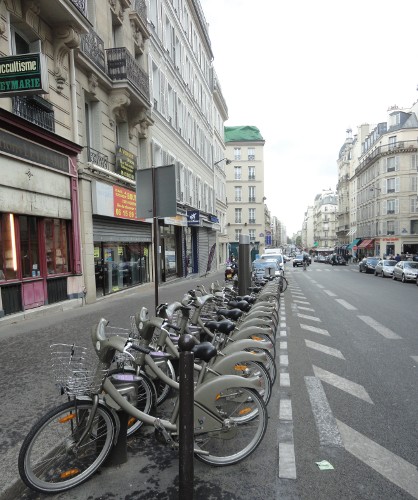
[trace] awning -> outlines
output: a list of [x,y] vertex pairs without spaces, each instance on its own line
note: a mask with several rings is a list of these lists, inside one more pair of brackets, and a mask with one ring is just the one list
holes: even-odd
[[361,238],[356,238],[358,239],[355,239],[348,245],[347,250],[349,250],[353,249],[353,247],[357,246],[357,245],[361,240]]
[[313,247],[318,247],[319,243],[316,241],[315,243],[314,241]]
[[358,246],[359,250],[361,248],[367,249],[373,246],[374,242],[374,239],[368,239],[370,240],[365,240],[361,242]]

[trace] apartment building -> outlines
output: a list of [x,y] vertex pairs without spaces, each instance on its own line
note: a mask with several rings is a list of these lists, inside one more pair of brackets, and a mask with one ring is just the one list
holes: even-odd
[[227,227],[230,255],[237,256],[237,250],[239,242],[239,235],[244,234],[249,235],[252,257],[263,254],[265,247],[266,229],[264,185],[264,161],[263,150],[265,142],[258,128],[253,126],[225,126],[225,134],[226,156],[229,161],[226,167],[226,191],[228,203],[227,214]]
[[313,212],[313,226],[314,242],[313,247],[316,252],[329,252],[333,251],[337,242],[336,235],[336,217],[338,204],[336,192],[332,190],[323,190],[322,193],[317,194],[314,201]]
[[[0,3],[0,56],[5,69],[0,84],[1,107],[0,112],[0,195],[2,202],[0,209],[0,316],[73,298],[94,302],[97,298],[153,279],[151,219],[138,219],[136,212],[136,176],[139,169],[171,165],[175,167],[177,205],[170,217],[159,220],[158,229],[161,252],[161,278],[165,280],[192,272],[202,274],[217,264],[218,234],[225,221],[226,195],[223,168],[215,170],[214,159],[223,158],[223,122],[227,116],[227,108],[211,63],[213,57],[204,16],[198,0],[111,0],[40,0],[36,2],[17,0]],[[23,78],[21,68],[33,69],[33,78]]]

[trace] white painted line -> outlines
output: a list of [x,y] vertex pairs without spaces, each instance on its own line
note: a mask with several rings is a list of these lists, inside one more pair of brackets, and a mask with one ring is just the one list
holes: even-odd
[[309,301],[295,300],[293,300],[294,303],[299,304],[305,304],[309,305],[310,303]]
[[283,387],[290,387],[290,378],[289,373],[280,373],[280,386]]
[[418,356],[411,356],[411,357],[414,361],[418,363]]
[[318,284],[317,287],[321,289],[322,289],[326,288],[322,285]]
[[305,377],[305,381],[315,421],[318,432],[320,444],[322,446],[339,447],[343,447],[343,443],[337,424],[336,420],[331,410],[321,382],[316,377]]
[[301,323],[300,326],[302,329],[310,331],[324,335],[329,336],[330,336],[329,332],[327,330],[304,324]]
[[338,350],[318,343],[305,339],[305,342],[306,346],[310,348],[341,359],[345,359],[345,358],[342,353]]
[[325,293],[331,297],[336,297],[336,294],[329,290],[323,290]]
[[279,357],[279,361],[280,365],[285,366],[289,366],[288,355],[280,355]]
[[295,456],[294,445],[289,443],[279,443],[279,477],[286,479],[296,479],[296,471]]
[[288,344],[287,341],[281,341],[279,345],[281,346],[279,348],[282,350],[286,350],[288,348]]
[[332,373],[315,366],[313,366],[313,370],[316,377],[329,384],[337,388],[369,403],[374,404],[364,387],[356,383]]
[[349,303],[343,299],[335,299],[336,303],[337,302],[344,307],[349,310],[357,310],[357,308]]
[[338,427],[340,431],[344,444],[346,450],[354,456],[415,498],[418,498],[418,472],[417,467],[391,452],[375,442],[351,428],[342,422],[337,420]]
[[372,318],[368,316],[357,316],[368,325],[375,330],[384,337],[388,339],[401,339],[401,337],[388,328],[378,322]]
[[286,330],[281,330],[280,333],[280,337],[286,337],[287,335],[287,334]]
[[292,420],[292,411],[291,400],[289,399],[282,399],[280,400],[279,419],[282,420]]
[[299,306],[298,304],[297,308],[301,310],[310,311],[314,312],[315,310],[315,309],[303,306]]
[[280,322],[280,328],[286,328],[286,322]]
[[303,314],[297,313],[297,316],[301,318],[308,319],[314,321],[321,322],[321,319],[317,317],[307,315]]

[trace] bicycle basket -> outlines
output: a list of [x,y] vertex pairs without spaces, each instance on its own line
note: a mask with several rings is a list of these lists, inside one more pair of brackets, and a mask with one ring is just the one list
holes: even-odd
[[60,388],[62,394],[66,394],[70,396],[75,396],[95,394],[99,392],[108,371],[107,369],[98,369],[100,361],[93,350],[73,344],[51,344],[51,354],[52,368],[57,384]]

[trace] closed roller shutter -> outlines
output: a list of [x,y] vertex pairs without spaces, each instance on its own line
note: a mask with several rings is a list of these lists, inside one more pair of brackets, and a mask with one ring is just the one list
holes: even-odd
[[204,275],[206,272],[208,260],[209,252],[209,232],[207,228],[200,227],[198,233],[198,253],[199,271],[199,275]]
[[152,237],[151,224],[141,222],[109,219],[95,217],[93,220],[93,236],[95,242],[152,242]]

